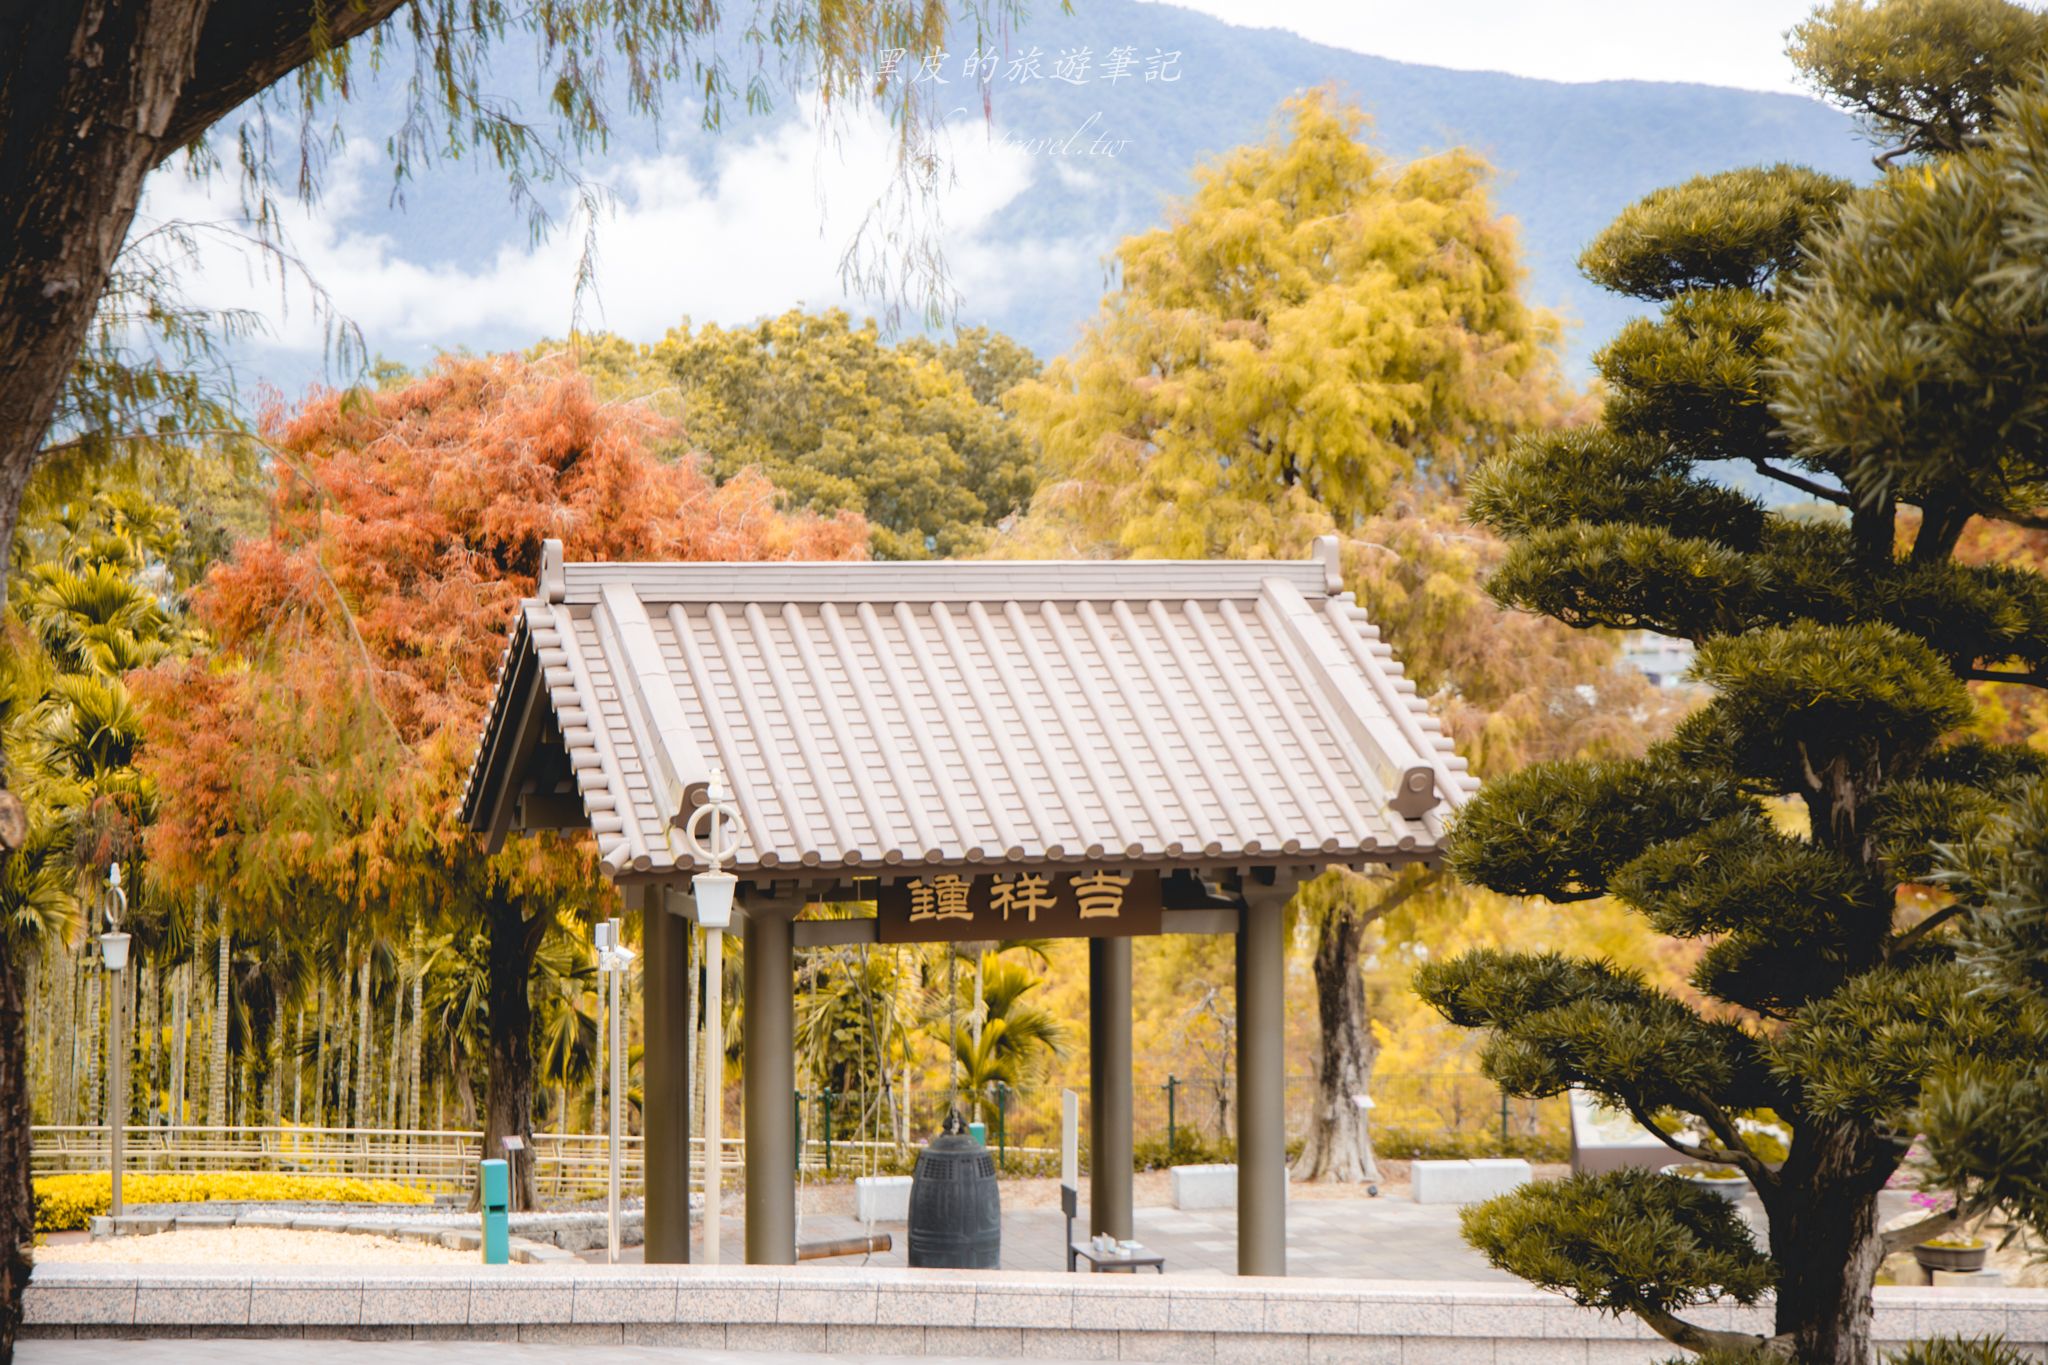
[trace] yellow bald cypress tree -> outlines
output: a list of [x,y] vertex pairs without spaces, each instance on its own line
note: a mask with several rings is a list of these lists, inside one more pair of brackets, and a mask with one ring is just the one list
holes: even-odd
[[1273,140],[1233,152],[1198,172],[1197,188],[1164,228],[1126,240],[1115,256],[1122,283],[1072,354],[1012,391],[1006,402],[1040,435],[1051,476],[1019,538],[1041,551],[1110,546],[1140,557],[1262,556],[1297,552],[1320,524],[1348,528],[1384,510],[1404,482],[1449,482],[1514,428],[1553,422],[1570,402],[1556,368],[1556,320],[1522,302],[1515,227],[1492,208],[1486,163],[1463,150],[1397,166],[1361,139],[1363,116],[1320,91],[1288,101]]

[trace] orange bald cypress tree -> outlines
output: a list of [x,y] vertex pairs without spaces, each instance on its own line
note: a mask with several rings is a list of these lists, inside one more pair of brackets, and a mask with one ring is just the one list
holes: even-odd
[[[651,450],[658,423],[635,407],[597,404],[584,380],[560,369],[503,358],[449,360],[402,389],[325,394],[265,422],[278,480],[270,535],[239,546],[197,592],[196,611],[219,645],[214,658],[169,665],[139,679],[151,706],[148,769],[162,785],[164,815],[149,836],[158,875],[210,888],[247,921],[333,935],[339,945],[383,919],[428,912],[485,923],[490,946],[484,1149],[495,1154],[504,1135],[531,1136],[533,1055],[527,985],[536,951],[557,916],[604,912],[613,903],[587,839],[539,834],[489,856],[457,819],[457,802],[517,602],[535,589],[543,540],[560,538],[570,559],[744,560],[865,557],[868,531],[860,519],[785,514],[767,480],[751,473],[716,486],[692,463],[663,463]],[[307,902],[341,907],[340,924],[307,924]],[[531,1163],[521,1162],[519,1200],[531,1204]]]

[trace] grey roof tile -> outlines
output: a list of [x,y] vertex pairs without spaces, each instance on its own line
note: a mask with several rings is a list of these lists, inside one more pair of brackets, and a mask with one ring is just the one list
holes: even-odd
[[[1430,853],[1474,782],[1390,650],[1321,559],[1301,562],[1158,562],[874,564],[550,564],[540,596],[521,605],[501,677],[523,651],[534,651],[608,872],[675,869],[682,845],[667,832],[700,804],[713,767],[729,773],[747,831],[736,864],[744,870],[908,863],[1273,858],[1358,862],[1400,851]],[[484,819],[479,779],[510,705],[501,682],[463,807],[472,824]]]

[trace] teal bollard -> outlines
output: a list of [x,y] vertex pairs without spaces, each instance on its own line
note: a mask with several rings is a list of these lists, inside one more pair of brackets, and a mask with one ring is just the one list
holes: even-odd
[[501,1265],[509,1262],[509,1166],[504,1159],[487,1159],[480,1162],[480,1182],[482,1217],[482,1251],[484,1264]]
[[979,1120],[968,1124],[967,1129],[968,1135],[977,1143],[986,1147],[986,1125]]

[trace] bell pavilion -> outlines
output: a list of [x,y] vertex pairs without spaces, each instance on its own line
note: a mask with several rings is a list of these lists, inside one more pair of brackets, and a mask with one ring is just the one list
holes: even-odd
[[[1473,788],[1463,762],[1340,577],[1334,537],[1301,562],[564,563],[560,542],[548,542],[536,595],[521,605],[463,803],[464,818],[495,847],[522,830],[588,830],[644,932],[643,1108],[648,1262],[688,1260],[691,1139],[688,1124],[692,877],[711,869],[684,834],[722,771],[733,790],[732,858],[743,944],[745,1251],[750,1264],[795,1261],[794,952],[815,945],[1073,936],[1089,939],[1089,1231],[1132,1236],[1132,937],[1158,933],[1233,934],[1236,948],[1239,1270],[1246,1275],[1286,1274],[1282,910],[1297,884],[1329,866],[1396,866],[1438,858],[1447,815]],[[807,906],[872,902],[872,918],[811,918]]]

